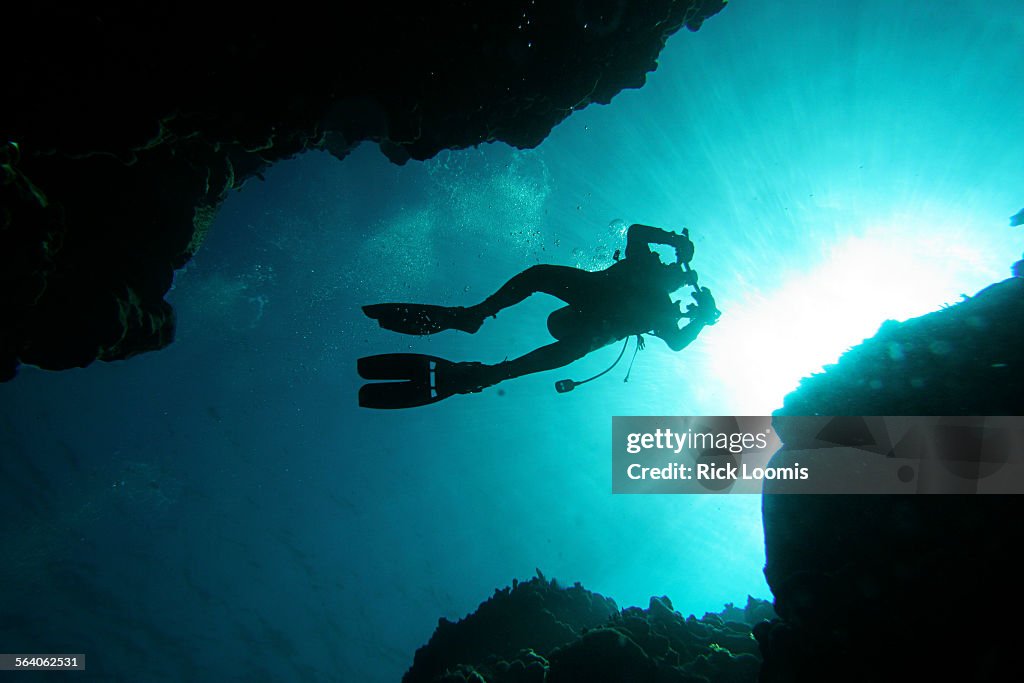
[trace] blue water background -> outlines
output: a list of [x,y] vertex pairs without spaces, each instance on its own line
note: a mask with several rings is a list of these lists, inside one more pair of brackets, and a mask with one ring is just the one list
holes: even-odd
[[[366,144],[342,162],[318,153],[280,164],[230,197],[196,259],[177,275],[170,299],[179,311],[179,338],[165,351],[60,374],[27,369],[0,390],[0,540],[0,651],[85,652],[93,680],[395,681],[441,618],[459,619],[498,588],[541,571],[566,583],[579,582],[627,606],[666,594],[685,615],[769,595],[765,582],[758,498],[610,495],[611,415],[768,414],[800,377],[875,331],[882,319],[923,313],[1006,276],[1022,245],[1006,218],[1024,206],[1024,55],[1024,7],[1018,2],[732,2],[698,32],[674,35],[645,87],[573,114],[535,151],[491,145],[397,168]],[[620,349],[611,346],[568,368],[410,412],[374,412],[356,408],[356,357],[401,350],[492,363],[547,342],[543,318],[558,302],[538,296],[488,322],[479,334],[408,338],[379,329],[358,311],[361,304],[392,300],[474,304],[513,274],[537,262],[604,268],[622,242],[621,221],[690,229],[697,247],[694,264],[726,315],[691,347],[676,355],[652,338],[623,384],[624,366],[566,396],[554,393],[554,380],[588,377],[609,365]],[[850,338],[818,343],[813,335],[852,319],[855,304],[833,304],[822,282],[854,297],[858,317]],[[784,362],[805,339],[822,361],[800,351],[794,371]],[[888,294],[915,294],[893,311]]]

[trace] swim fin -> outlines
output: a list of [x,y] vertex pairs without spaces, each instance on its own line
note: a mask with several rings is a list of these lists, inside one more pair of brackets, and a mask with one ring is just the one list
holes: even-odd
[[364,312],[369,318],[376,319],[382,328],[406,334],[419,335],[427,335],[450,329],[455,329],[474,334],[483,323],[484,317],[465,307],[450,307],[422,304],[396,303],[386,303],[363,306]]
[[360,388],[358,400],[361,407],[380,409],[401,409],[431,404],[460,393],[475,393],[492,384],[483,377],[484,364],[478,363],[454,363],[434,356],[405,353],[394,353],[359,358],[357,364],[358,373],[363,379],[378,380],[403,380],[363,384]]

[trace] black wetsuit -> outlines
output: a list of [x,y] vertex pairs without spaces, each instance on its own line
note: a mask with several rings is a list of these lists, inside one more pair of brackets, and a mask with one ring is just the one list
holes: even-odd
[[678,306],[672,303],[657,271],[660,260],[656,253],[648,253],[621,260],[605,270],[594,272],[559,265],[536,265],[515,276],[486,302],[501,310],[520,302],[533,293],[545,293],[563,300],[568,306],[552,313],[548,321],[548,329],[556,339],[562,340],[580,336],[603,337],[603,345],[633,334],[641,334],[678,324],[680,317]]
[[484,367],[493,370],[493,379],[498,381],[564,366],[594,350],[634,334],[678,332],[678,323],[681,317],[678,305],[673,303],[666,289],[663,273],[664,265],[657,254],[645,249],[617,262],[605,270],[594,272],[559,265],[536,265],[515,276],[478,307],[490,315],[521,302],[533,293],[547,293],[569,304],[549,315],[548,328],[557,341],[511,361]]

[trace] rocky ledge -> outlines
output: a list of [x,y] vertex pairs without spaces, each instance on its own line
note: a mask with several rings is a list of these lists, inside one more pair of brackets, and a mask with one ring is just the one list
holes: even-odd
[[[1024,498],[1012,495],[772,495],[767,488],[763,503],[767,563],[765,571],[780,619],[758,631],[765,659],[761,680],[765,683],[825,681],[993,681],[1017,669],[1014,641],[1019,619],[1009,605],[1019,577],[1013,548],[1022,546],[1024,534],[1014,520],[1024,511]],[[1024,279],[1014,278],[995,284],[955,305],[903,323],[887,322],[874,337],[846,353],[837,364],[804,381],[776,415],[776,429],[786,445],[778,458],[807,439],[786,416],[808,415],[845,416],[840,430],[852,435],[869,433],[850,422],[865,416],[901,415],[938,416],[1021,415],[1024,408],[1024,348],[1019,337],[1024,325]],[[976,428],[985,430],[984,417],[977,417]]]
[[394,163],[428,159],[440,151],[499,141],[519,147],[536,147],[561,120],[592,103],[608,103],[621,89],[641,87],[669,36],[684,26],[693,31],[725,5],[724,0],[652,0],[645,2],[447,2],[410,5],[400,13],[387,3],[297,3],[267,9],[162,3],[104,7],[48,2],[20,3],[6,10],[4,103],[0,137],[0,381],[12,378],[20,362],[54,370],[84,366],[96,359],[113,360],[165,346],[174,338],[174,314],[164,299],[175,273],[196,253],[225,195],[276,162],[308,150],[327,150],[341,159],[361,141],[375,142]]

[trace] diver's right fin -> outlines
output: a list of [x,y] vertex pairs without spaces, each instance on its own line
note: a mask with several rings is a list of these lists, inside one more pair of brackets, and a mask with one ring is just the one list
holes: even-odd
[[427,335],[450,329],[455,329],[474,334],[482,324],[484,317],[476,314],[470,309],[459,307],[450,307],[422,304],[396,303],[385,303],[363,306],[363,311],[369,317],[376,320],[382,328],[406,334],[417,335]]
[[358,373],[363,379],[378,380],[405,380],[370,383],[361,386],[359,392],[359,405],[366,408],[383,409],[402,409],[432,404],[459,393],[477,393],[490,384],[483,382],[479,371],[485,367],[479,363],[455,363],[429,355],[402,353],[394,353],[359,358],[357,364]]

